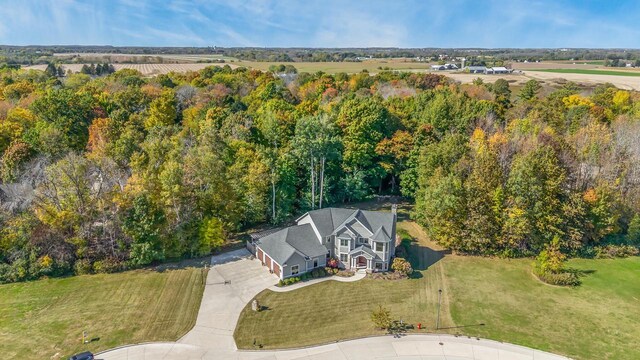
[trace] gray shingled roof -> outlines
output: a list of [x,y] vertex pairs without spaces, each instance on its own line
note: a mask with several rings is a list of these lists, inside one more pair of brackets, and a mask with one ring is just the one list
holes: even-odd
[[[372,239],[376,241],[387,242],[391,240],[389,234],[393,234],[394,216],[391,212],[383,212],[336,208],[327,208],[308,212],[319,233],[323,238],[336,233],[347,226],[352,231],[358,232],[362,237],[369,237],[369,233],[373,234]],[[311,224],[303,224],[289,227],[263,236],[258,241],[258,246],[277,262],[282,265],[296,252],[304,256],[313,257],[321,256],[327,254],[327,249],[319,240]],[[369,247],[358,247],[364,251],[375,257],[375,253]]]
[[271,258],[279,264],[283,265],[296,251],[300,253],[304,256],[313,257],[321,256],[326,254],[327,250],[319,241],[310,223],[288,227],[259,239],[259,247],[263,249]]
[[[388,212],[358,210],[357,210],[352,210],[352,214],[346,218],[343,222],[338,225],[333,229],[338,230],[356,218],[370,233],[374,234],[381,228],[388,234],[392,234],[393,232],[394,217],[392,213]],[[368,237],[366,234],[360,234]],[[353,226],[351,229],[355,229]]]
[[375,259],[380,259],[377,255],[371,248],[364,246],[360,246],[354,249],[348,254],[353,255],[354,255],[360,252],[363,252]]
[[271,228],[273,229],[269,229],[262,231],[250,234],[250,238],[255,241],[265,237],[281,230],[283,228]]
[[383,227],[380,227],[374,234],[372,237],[373,240],[379,242],[388,242],[391,240],[389,235],[386,232]]
[[322,209],[310,211],[308,213],[322,237],[328,236],[332,234],[337,226],[343,223],[345,219],[352,215],[357,210],[338,208],[326,208]]

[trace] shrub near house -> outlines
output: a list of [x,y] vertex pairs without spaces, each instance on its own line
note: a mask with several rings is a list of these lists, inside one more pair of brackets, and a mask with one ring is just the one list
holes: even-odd
[[407,260],[403,258],[398,257],[393,260],[392,266],[392,270],[393,270],[407,276],[413,273],[413,270],[411,264]]

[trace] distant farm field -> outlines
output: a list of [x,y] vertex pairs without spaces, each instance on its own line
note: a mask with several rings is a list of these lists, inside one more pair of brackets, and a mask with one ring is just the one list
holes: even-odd
[[276,62],[257,62],[243,61],[235,62],[234,64],[261,70],[267,70],[272,65],[277,65],[281,64],[294,66],[300,72],[305,72],[314,73],[320,71],[332,74],[343,72],[348,73],[357,73],[366,70],[372,73],[380,72],[382,68],[388,68],[392,70],[417,71],[423,71],[429,69],[432,64],[421,62],[415,62],[397,59],[375,59],[373,60],[367,60],[360,62],[290,62],[286,63]]
[[[238,65],[222,63],[183,63],[181,64],[114,64],[115,70],[128,69],[132,69],[140,71],[143,75],[150,76],[169,73],[170,72],[177,72],[198,71],[210,66],[221,66],[228,65],[234,68]],[[62,66],[65,71],[70,70],[73,72],[79,72],[84,64],[62,64]],[[45,70],[47,65],[32,65],[24,68],[30,69]]]
[[549,72],[553,73],[572,74],[600,75],[621,76],[640,76],[640,71],[636,71],[630,70],[626,71],[614,70],[585,69],[533,69],[529,71]]
[[[176,62],[180,63],[189,62],[197,62],[211,60],[223,60],[228,61],[237,59],[230,57],[217,54],[141,54],[107,53],[57,53],[53,54],[56,58],[67,59],[78,58],[90,61],[103,62],[112,62],[116,63],[121,62],[126,62],[135,63],[137,59],[161,59],[166,62]],[[76,61],[80,63],[85,61]]]
[[[330,74],[343,73],[357,73],[365,70],[372,74],[377,73],[385,69],[413,72],[429,72],[431,64],[424,62],[415,62],[409,59],[402,58],[390,59],[374,59],[357,62],[260,62],[231,59],[224,63],[204,63],[190,62],[205,59],[207,56],[193,55],[162,55],[168,61],[176,61],[180,59],[182,63],[142,64],[130,64],[118,63],[114,64],[116,69],[136,69],[146,76],[151,76],[173,72],[197,71],[210,66],[223,66],[227,65],[233,68],[242,67],[267,71],[270,66],[279,64],[292,65],[300,72],[314,73],[321,71]],[[514,63],[512,68],[523,70],[525,74],[519,73],[500,75],[470,74],[461,72],[437,71],[432,73],[444,75],[462,83],[470,83],[475,79],[479,77],[485,81],[491,83],[500,78],[504,78],[514,86],[519,86],[531,78],[542,81],[550,86],[560,86],[568,81],[572,81],[587,88],[603,83],[611,83],[622,89],[640,90],[640,71],[628,70],[610,70],[599,65],[592,64],[560,62],[542,62],[540,63]],[[63,69],[78,73],[84,64],[62,64]],[[35,65],[24,68],[44,70],[47,65]]]
[[[430,64],[425,63],[391,60],[375,60],[359,62],[266,62],[241,61],[236,60],[223,63],[204,63],[188,62],[176,64],[174,63],[150,64],[134,64],[114,63],[115,70],[126,69],[135,69],[148,76],[173,72],[197,71],[209,66],[221,66],[228,65],[233,68],[240,67],[244,67],[266,71],[273,65],[292,65],[300,72],[306,72],[313,73],[321,71],[331,74],[343,72],[348,73],[357,73],[365,70],[371,73],[379,72],[384,68],[388,68],[392,70],[415,71],[424,71],[430,69]],[[69,69],[73,72],[79,72],[84,64],[61,64],[65,71]],[[32,65],[24,68],[33,69],[44,70],[47,65]]]
[[595,69],[604,68],[604,62],[598,61],[543,61],[539,62],[515,62],[510,65],[514,69],[523,70],[546,69]]
[[[122,345],[148,341],[175,341],[193,327],[202,297],[206,272],[203,268],[190,267],[181,269],[159,271],[151,270],[139,270],[113,274],[92,275],[53,279],[46,279],[22,283],[0,285],[0,352],[2,359],[65,359],[74,353],[84,350],[98,351]],[[81,339],[83,330],[87,332],[90,343],[83,346]]]

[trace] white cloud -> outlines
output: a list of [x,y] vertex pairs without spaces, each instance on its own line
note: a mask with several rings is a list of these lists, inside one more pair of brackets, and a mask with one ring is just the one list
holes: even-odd
[[324,17],[320,27],[313,36],[311,46],[328,47],[400,47],[406,44],[407,30],[404,24],[395,23],[388,21],[384,21],[370,14],[341,12],[340,14],[334,14]]

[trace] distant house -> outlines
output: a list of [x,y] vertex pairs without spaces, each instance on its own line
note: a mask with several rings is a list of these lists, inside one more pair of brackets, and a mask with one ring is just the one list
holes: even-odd
[[468,66],[467,69],[469,73],[479,74],[483,74],[486,73],[487,68],[484,66]]
[[396,209],[394,205],[392,212],[371,211],[337,208],[327,208],[308,212],[296,220],[296,225],[273,232],[253,240],[256,258],[260,261],[281,279],[299,275],[317,268],[326,266],[327,259],[332,257],[338,259],[341,267],[348,269],[364,269],[368,271],[385,271],[389,269],[391,260],[395,252],[396,222]]

